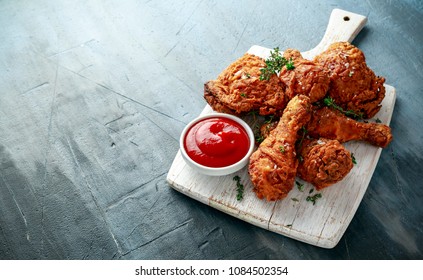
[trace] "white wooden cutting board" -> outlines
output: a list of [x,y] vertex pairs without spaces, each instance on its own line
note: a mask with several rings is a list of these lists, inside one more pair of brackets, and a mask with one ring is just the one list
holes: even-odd
[[[291,238],[324,248],[333,248],[339,241],[347,228],[355,213],[369,184],[382,150],[366,143],[353,141],[345,144],[346,149],[353,153],[357,163],[346,177],[340,182],[321,191],[322,197],[314,204],[306,200],[307,196],[316,194],[318,192],[309,193],[313,186],[299,179],[297,181],[306,185],[301,192],[296,186],[285,199],[273,202],[258,199],[252,190],[253,188],[247,171],[247,167],[231,175],[215,177],[199,174],[188,166],[184,161],[179,150],[168,173],[167,180],[174,189],[192,198],[240,219],[255,225]],[[310,59],[327,48],[332,43],[338,41],[352,41],[368,20],[363,16],[342,10],[334,9],[331,15],[325,35],[317,47],[307,52],[302,53],[304,57]],[[382,103],[382,110],[373,118],[389,125],[393,111],[396,97],[395,88],[385,84],[386,95]],[[236,182],[232,179],[235,175],[239,176],[245,188],[242,201],[237,201]],[[258,46],[252,46],[247,52],[266,58],[270,53],[270,49]],[[253,128],[257,119],[249,117],[245,119]],[[214,112],[207,104],[201,115]]]

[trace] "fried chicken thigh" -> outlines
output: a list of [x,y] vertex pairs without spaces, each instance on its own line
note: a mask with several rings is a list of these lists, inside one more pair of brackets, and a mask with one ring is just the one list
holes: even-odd
[[266,63],[264,59],[247,53],[227,67],[216,79],[205,83],[204,90],[204,97],[209,105],[216,111],[238,115],[252,111],[258,111],[260,115],[275,115],[280,116],[288,103],[294,96],[302,94],[308,96],[312,102],[316,102],[324,97],[329,86],[329,77],[322,67],[316,63],[307,60],[303,58],[298,50],[288,49],[282,54],[285,58],[293,62],[294,68],[283,67],[278,75],[274,74],[269,76],[269,80],[260,80],[261,73],[260,69],[266,68]]
[[384,148],[393,140],[390,127],[386,125],[377,123],[370,123],[360,122],[347,117],[338,111],[327,107],[313,107],[313,113],[310,121],[307,126],[307,130],[309,135],[314,138],[324,137],[330,139],[336,139],[342,143],[353,140],[364,141],[376,146]]
[[255,110],[261,115],[272,115],[274,114],[281,115],[288,101],[284,94],[285,87],[276,75],[272,75],[269,80],[260,80],[261,68],[267,67],[263,58],[247,53],[231,64],[214,80],[207,82],[204,87],[204,97],[208,103],[215,111],[229,113],[237,115]]
[[380,104],[385,95],[385,89],[383,85],[385,81],[384,77],[379,77],[367,66],[363,52],[358,48],[347,42],[338,42],[329,46],[328,49],[315,57],[314,62],[322,66],[329,75],[330,81],[328,95],[334,99],[336,104],[340,106],[345,110],[352,110],[358,114],[362,114],[364,118],[372,118],[380,109]]
[[250,158],[249,168],[248,170],[254,187],[254,191],[260,199],[264,198],[270,201],[281,199],[287,196],[290,190],[293,188],[297,172],[298,162],[295,145],[298,137],[298,131],[309,121],[311,107],[310,100],[307,96],[299,95],[293,98],[288,104],[276,128],[271,131],[269,135],[260,145]]
[[326,139],[322,138],[318,139],[307,138],[301,143],[301,147],[299,147],[299,153],[302,159],[298,165],[297,176],[306,181],[314,185],[317,190],[320,190],[336,183],[340,181],[349,173],[353,166],[352,158],[350,153],[339,141]]

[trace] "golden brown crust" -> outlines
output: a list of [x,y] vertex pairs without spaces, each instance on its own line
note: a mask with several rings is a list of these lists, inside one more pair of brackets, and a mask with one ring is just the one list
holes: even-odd
[[260,80],[260,69],[265,67],[265,61],[260,57],[247,53],[231,64],[218,76],[216,80],[210,81],[205,84],[205,98],[214,110],[222,112],[231,112],[238,115],[244,113],[255,110],[261,115],[266,115],[281,114],[286,105],[287,101],[284,95],[284,87],[276,75],[272,75],[269,80]]
[[299,152],[302,158],[297,169],[297,175],[302,179],[312,184],[319,190],[334,184],[342,180],[349,173],[353,166],[352,158],[350,152],[343,147],[339,141],[320,138],[322,139],[305,139],[300,147]]
[[384,77],[379,77],[367,66],[363,52],[358,48],[347,42],[338,42],[329,46],[327,50],[315,57],[314,61],[320,65],[328,72],[330,79],[330,84],[328,94],[334,99],[335,103],[347,110],[352,110],[357,113],[361,113],[366,118],[372,118],[380,109],[380,104],[385,95],[385,89],[383,85],[385,81]]
[[307,96],[301,95],[293,98],[288,104],[276,128],[271,131],[269,136],[264,140],[250,158],[249,171],[256,195],[261,199],[263,198],[272,201],[284,198],[293,187],[295,181],[298,163],[295,145],[297,138],[297,132],[310,120],[310,100]]
[[220,101],[216,96],[217,96],[225,94],[223,89],[222,89],[217,85],[215,85],[215,81],[208,81],[208,82],[204,84],[204,99],[205,97],[207,103],[212,107],[214,111],[235,115],[240,115],[236,113],[236,111],[230,108]]
[[[358,122],[326,107],[313,107],[313,113],[311,104],[322,99],[328,94],[336,104],[347,110],[352,110],[368,119],[380,110],[380,104],[385,95],[384,78],[378,77],[366,65],[364,54],[359,49],[348,43],[343,42],[333,44],[313,61],[305,60],[297,50],[289,49],[284,52],[284,57],[294,62],[294,69],[289,70],[284,66],[278,75],[271,75],[269,80],[260,80],[261,70],[267,66],[264,59],[247,53],[227,67],[215,80],[209,81],[204,85],[204,97],[210,106],[216,111],[239,115],[255,110],[261,115],[271,115],[281,119],[277,122],[267,123],[260,129],[265,139],[251,156],[248,169],[257,197],[271,201],[283,199],[293,187],[297,175],[320,189],[342,180],[352,168],[351,154],[339,143],[354,140],[362,140],[381,147],[386,147],[392,139],[390,128],[384,125]],[[307,137],[297,148],[298,132],[303,126],[307,127],[308,137],[321,138],[331,138],[315,140]],[[303,160],[299,165],[298,154]]]
[[287,49],[283,55],[288,60],[292,59],[295,68],[293,70],[289,70],[285,67],[283,67],[279,75],[279,79],[286,85],[285,94],[288,100],[292,99],[296,95],[305,95],[309,97],[311,103],[317,102],[325,96],[329,86],[329,77],[322,67],[316,63],[303,58],[298,50],[292,49]]
[[278,124],[279,120],[274,120],[267,122],[263,123],[260,127],[260,133],[261,139],[263,139],[267,138],[272,130],[275,129]]
[[338,111],[325,107],[320,108],[318,107],[313,107],[313,113],[310,121],[307,126],[307,130],[309,135],[314,138],[324,137],[330,139],[336,139],[342,143],[353,140],[364,141],[376,146],[384,148],[391,142],[393,138],[390,127],[386,125],[378,123],[370,123],[360,122],[347,117]]

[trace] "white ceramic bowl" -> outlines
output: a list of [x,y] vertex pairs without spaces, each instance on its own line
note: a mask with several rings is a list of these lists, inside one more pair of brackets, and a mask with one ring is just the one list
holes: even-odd
[[[238,117],[229,114],[221,113],[211,113],[204,115],[200,116],[191,121],[183,130],[180,137],[180,148],[182,156],[186,163],[191,167],[197,171],[203,174],[211,176],[221,176],[230,174],[235,172],[241,169],[246,166],[249,161],[250,156],[253,152],[255,144],[255,140],[253,131],[247,123]],[[215,117],[221,117],[230,119],[236,122],[242,126],[245,130],[248,136],[249,140],[249,147],[247,152],[243,158],[237,162],[233,164],[223,167],[210,167],[202,165],[190,158],[185,149],[184,143],[186,134],[193,125],[205,119],[212,118]]]

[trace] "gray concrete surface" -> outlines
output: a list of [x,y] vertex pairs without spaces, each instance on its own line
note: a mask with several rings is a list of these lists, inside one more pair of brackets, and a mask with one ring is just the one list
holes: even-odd
[[[422,259],[423,253],[423,182],[423,126],[423,1],[150,1],[4,1],[0,2],[0,259]],[[340,243],[333,249],[321,249],[267,231],[241,221],[195,201],[171,189],[166,182],[167,172],[178,149],[178,138],[184,126],[204,109],[203,85],[255,44],[267,47],[296,48],[302,51],[315,47],[323,35],[330,14],[333,8],[340,8],[368,16],[368,23],[353,43],[364,51],[369,66],[397,89],[397,100],[391,125],[395,139],[383,152],[362,203]]]

